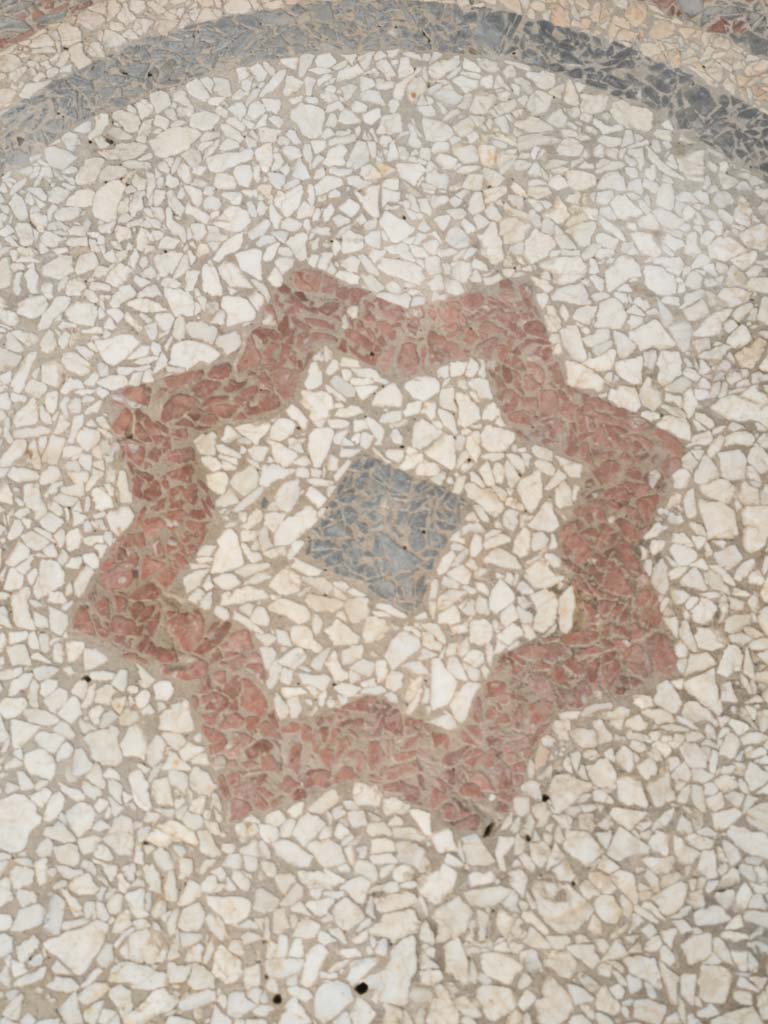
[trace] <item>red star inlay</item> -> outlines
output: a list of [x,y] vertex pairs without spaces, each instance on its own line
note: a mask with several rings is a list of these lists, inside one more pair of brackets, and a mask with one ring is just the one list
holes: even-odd
[[[651,523],[670,474],[680,462],[681,444],[639,416],[567,386],[527,284],[508,282],[409,312],[312,269],[296,269],[267,306],[276,326],[257,326],[238,352],[204,368],[162,378],[151,385],[125,389],[115,399],[121,406],[113,425],[130,472],[135,512],[133,525],[111,546],[74,615],[75,629],[113,645],[122,655],[159,668],[192,697],[232,819],[317,795],[328,787],[362,780],[424,808],[461,830],[475,830],[507,811],[539,734],[559,711],[653,687],[676,667],[672,642],[662,623],[657,597],[641,566],[638,545]],[[259,651],[249,630],[206,614],[190,604],[176,581],[205,541],[214,506],[192,443],[200,432],[273,414],[292,397],[314,354],[324,345],[353,356],[395,381],[432,372],[448,361],[475,357],[486,361],[495,399],[507,423],[526,444],[544,446],[584,466],[580,494],[560,535],[560,554],[576,594],[576,618],[571,633],[531,643],[499,657],[464,726],[449,733],[403,713],[383,699],[367,697],[301,720],[280,721],[270,708]],[[350,328],[341,327],[350,305],[360,312]]]

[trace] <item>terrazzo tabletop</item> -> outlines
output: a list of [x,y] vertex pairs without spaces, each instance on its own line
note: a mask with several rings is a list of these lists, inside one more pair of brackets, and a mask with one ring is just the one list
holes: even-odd
[[756,0],[0,0],[0,1024],[765,1024],[768,1020],[768,6]]

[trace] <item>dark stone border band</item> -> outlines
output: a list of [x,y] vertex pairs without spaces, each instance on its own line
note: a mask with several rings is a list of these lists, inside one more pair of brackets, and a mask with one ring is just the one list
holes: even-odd
[[768,115],[729,94],[711,90],[688,73],[649,60],[631,47],[604,42],[592,36],[504,11],[483,8],[465,9],[429,0],[342,0],[232,16],[182,29],[163,36],[150,36],[80,70],[54,80],[33,96],[0,114],[0,168],[26,163],[30,156],[96,114],[123,108],[159,89],[172,89],[200,76],[224,73],[258,61],[315,52],[365,52],[395,49],[512,59],[542,69],[562,73],[591,87],[665,113],[678,129],[691,131],[700,140],[768,175]]

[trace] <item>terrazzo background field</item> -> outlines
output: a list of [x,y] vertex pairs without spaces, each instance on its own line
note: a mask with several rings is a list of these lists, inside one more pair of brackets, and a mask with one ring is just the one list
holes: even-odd
[[325,1024],[762,1024],[768,1017],[768,22],[763,3],[400,0],[39,3],[17,0],[0,10],[0,744],[0,1023],[5,1024]]

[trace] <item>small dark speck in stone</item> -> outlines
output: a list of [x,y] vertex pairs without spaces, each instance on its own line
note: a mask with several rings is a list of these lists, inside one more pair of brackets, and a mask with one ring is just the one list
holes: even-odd
[[546,802],[550,800],[550,795],[546,793],[542,795],[542,802]]
[[491,833],[493,829],[493,821],[485,827],[483,834],[483,838],[488,837]]
[[368,990],[368,985],[364,982],[360,982],[355,987],[355,991],[359,994],[365,994]]
[[532,837],[528,834],[526,834],[525,833],[524,838],[526,842],[530,842]]
[[282,996],[279,994],[275,994],[277,995],[274,995],[272,1000],[274,1004],[278,1004],[282,1003]]

